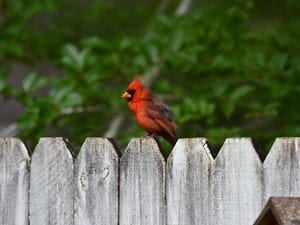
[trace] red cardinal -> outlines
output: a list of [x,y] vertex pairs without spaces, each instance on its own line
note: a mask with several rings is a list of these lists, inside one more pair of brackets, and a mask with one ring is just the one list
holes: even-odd
[[130,83],[126,92],[121,97],[128,100],[128,104],[130,109],[135,115],[137,121],[140,126],[151,135],[158,135],[164,137],[173,147],[177,140],[175,133],[175,129],[176,125],[173,119],[173,115],[167,105],[157,99],[147,87],[143,85],[139,78],[137,77]]

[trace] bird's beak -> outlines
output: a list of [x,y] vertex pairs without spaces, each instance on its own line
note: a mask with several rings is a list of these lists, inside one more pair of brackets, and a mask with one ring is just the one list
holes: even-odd
[[122,98],[129,99],[132,97],[131,94],[126,91],[126,92],[123,93]]

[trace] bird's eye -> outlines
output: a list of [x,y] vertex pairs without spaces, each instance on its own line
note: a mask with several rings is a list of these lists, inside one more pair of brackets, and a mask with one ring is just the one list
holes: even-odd
[[135,92],[135,91],[136,90],[130,89],[126,91],[133,97]]

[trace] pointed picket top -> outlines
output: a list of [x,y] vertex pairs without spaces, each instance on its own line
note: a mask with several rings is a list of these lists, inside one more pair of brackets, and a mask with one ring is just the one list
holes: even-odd
[[265,201],[271,196],[300,196],[300,137],[290,137],[288,138],[277,138],[274,143],[264,162],[265,184],[266,188],[265,193]]
[[158,145],[154,139],[150,138],[135,138],[131,140],[120,161],[120,218],[119,225],[139,225],[141,224],[146,225],[165,225],[166,218],[165,197],[165,162]]
[[13,156],[17,155],[19,159],[20,158],[25,160],[28,162],[30,158],[26,147],[25,145],[19,138],[9,137],[6,138],[0,137],[0,151],[2,156],[7,157],[14,155]]
[[178,157],[180,153],[181,154],[186,154],[190,152],[193,153],[199,153],[203,154],[203,156],[208,158],[208,159],[212,161],[214,160],[212,155],[208,146],[207,139],[205,138],[181,138],[177,140],[177,142],[174,147],[168,158],[168,159],[174,157],[174,155],[175,153]]
[[62,138],[41,138],[35,149],[35,150],[32,156],[31,166],[30,187],[30,224],[33,225],[73,225],[74,204],[73,203],[74,182],[73,159],[68,147],[67,142]]
[[135,152],[143,154],[147,154],[147,152],[151,152],[151,154],[153,153],[162,160],[164,161],[164,158],[162,154],[159,146],[157,142],[154,138],[148,137],[143,137],[141,138],[132,138],[123,153],[121,159],[126,157],[127,154],[132,154],[132,152]]
[[83,224],[87,225],[98,224],[118,225],[118,165],[119,157],[111,141],[106,138],[87,138],[81,148],[81,150],[75,161],[75,225],[79,225]]
[[85,139],[85,140],[76,159],[77,160],[81,157],[86,157],[88,153],[89,154],[94,152],[94,151],[98,152],[99,151],[105,151],[106,154],[111,154],[111,156],[110,157],[118,159],[119,157],[119,150],[116,148],[114,143],[112,139],[108,138],[96,137],[89,137]]
[[28,197],[29,193],[29,158],[28,152],[24,144],[20,139],[16,138],[0,138],[0,224],[11,225],[28,225],[28,205],[29,201]]
[[213,162],[213,158],[207,145],[207,140],[203,138],[190,138],[188,139],[179,139],[176,144],[167,161],[167,216],[168,214],[167,223],[169,225],[176,225],[180,224],[193,225],[209,225],[210,223],[209,219],[211,211],[210,198],[210,178],[211,166]]
[[[223,160],[224,157],[228,157],[230,160],[226,161],[226,164],[229,163],[231,164],[236,163],[236,161],[232,161],[232,156],[240,158],[247,159],[248,155],[250,155],[258,164],[262,164],[258,153],[254,146],[253,142],[251,138],[227,138],[224,143],[219,152],[215,160],[218,161]],[[244,167],[246,163],[241,161],[237,161],[240,165]],[[246,162],[250,162],[251,163],[250,161],[246,161]]]
[[41,138],[36,146],[32,155],[32,159],[39,156],[41,154],[61,154],[65,156],[67,158],[71,160],[73,160],[73,158],[69,148],[68,140],[64,139],[66,138],[58,137],[45,137]]
[[212,224],[224,225],[235,224],[240,224],[242,220],[244,225],[248,225],[253,224],[259,213],[262,207],[263,189],[263,172],[262,163],[256,151],[250,138],[228,138],[225,142],[215,160],[213,167],[213,186],[211,194],[213,201],[213,207]]

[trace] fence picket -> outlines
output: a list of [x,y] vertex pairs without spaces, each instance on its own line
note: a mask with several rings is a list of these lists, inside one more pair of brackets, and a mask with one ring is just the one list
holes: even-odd
[[154,139],[146,138],[140,139],[132,139],[129,144],[122,157],[120,163],[120,225],[165,225],[166,218],[165,197],[165,162]]
[[210,153],[206,143],[206,139],[198,138],[194,138],[192,139],[179,139],[168,159],[167,166],[167,213],[168,225],[210,225],[210,212],[211,214],[210,195],[209,191],[210,189],[211,164],[213,163],[213,158]]
[[32,156],[30,184],[30,225],[73,225],[73,210],[73,194],[74,190],[73,185],[74,174],[73,167],[73,159],[63,138],[41,138]]
[[83,145],[79,154],[75,162],[75,225],[92,225],[96,224],[103,225],[118,225],[118,156],[112,143],[108,139],[100,138],[87,138]]
[[300,196],[300,138],[277,138],[274,143],[264,163],[265,189],[265,203],[270,196]]
[[226,139],[226,140],[216,158],[213,168],[213,185],[211,193],[213,204],[212,224],[217,225],[231,225],[235,224],[252,225],[262,208],[263,188],[263,175],[262,164],[252,144],[251,139],[247,138]]
[[29,156],[26,148],[22,141],[18,139],[14,138],[0,138],[0,225],[28,225],[28,210],[29,176],[28,166],[29,162]]

